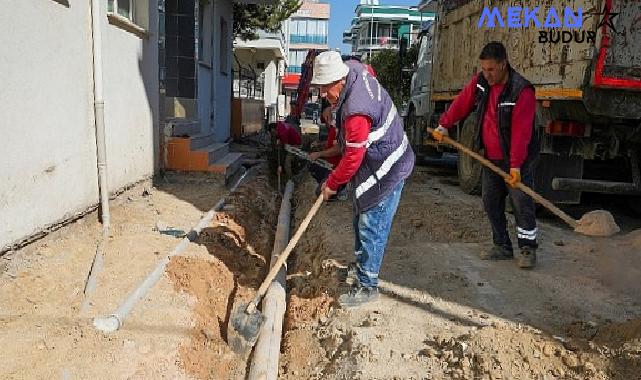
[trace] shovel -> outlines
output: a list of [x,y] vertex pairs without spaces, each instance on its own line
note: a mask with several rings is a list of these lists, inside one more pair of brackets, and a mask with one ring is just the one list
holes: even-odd
[[233,310],[228,327],[228,343],[236,353],[246,352],[254,346],[257,340],[259,331],[264,318],[261,312],[257,308],[258,304],[266,292],[269,286],[272,282],[307,228],[311,220],[323,203],[323,195],[321,194],[316,201],[310,210],[292,238],[282,253],[271,268],[269,272],[257,291],[255,297],[247,304],[241,304]]
[[[610,236],[618,233],[620,229],[609,212],[602,210],[593,211],[585,214],[580,220],[576,220],[561,210],[552,203],[521,182],[519,182],[514,186],[522,191],[565,222],[577,232],[589,236]],[[452,145],[460,151],[472,157],[491,170],[505,179],[510,179],[511,176],[488,160],[472,150],[444,135],[442,142]],[[428,127],[427,130],[431,135],[434,129]]]

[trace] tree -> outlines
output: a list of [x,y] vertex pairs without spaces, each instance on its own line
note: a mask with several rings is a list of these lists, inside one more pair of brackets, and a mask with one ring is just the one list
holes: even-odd
[[271,32],[279,30],[282,22],[287,19],[300,8],[301,4],[300,0],[279,0],[278,4],[272,5],[242,4],[234,3],[234,35],[244,40],[258,39],[256,31],[262,29]]
[[409,99],[409,91],[411,83],[411,78],[418,56],[418,44],[415,44],[402,55],[402,63],[401,60],[401,55],[398,51],[390,49],[381,50],[370,58],[368,63],[373,67],[377,74],[377,78],[390,95],[395,104],[398,108],[402,107]]

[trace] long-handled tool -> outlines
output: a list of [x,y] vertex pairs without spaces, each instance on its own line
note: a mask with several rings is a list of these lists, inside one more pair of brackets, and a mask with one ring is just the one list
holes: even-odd
[[[580,220],[576,220],[561,210],[548,200],[544,198],[529,187],[519,181],[515,186],[534,200],[546,208],[565,222],[577,232],[585,235],[598,236],[608,236],[618,233],[620,229],[609,212],[602,210],[593,211],[585,214]],[[479,154],[446,136],[444,136],[442,142],[453,146],[462,152],[472,157],[491,170],[505,179],[510,179],[511,176],[488,160]],[[427,132],[432,133],[433,129],[428,127]]]
[[241,304],[231,313],[227,336],[229,344],[235,352],[244,352],[252,347],[256,342],[261,325],[263,321],[263,316],[257,308],[258,304],[272,282],[307,228],[311,220],[323,203],[323,195],[321,194],[311,208],[282,253],[271,268],[269,272],[257,291],[255,297],[247,304]]

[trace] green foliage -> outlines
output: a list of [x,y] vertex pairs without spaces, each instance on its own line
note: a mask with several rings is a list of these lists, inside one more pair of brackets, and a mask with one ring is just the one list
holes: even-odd
[[274,32],[279,30],[282,22],[287,19],[300,8],[301,3],[297,0],[281,0],[275,5],[239,4],[234,2],[234,35],[245,40],[249,40],[258,38],[256,30],[263,29],[269,32]]
[[418,44],[413,44],[402,56],[398,51],[390,49],[382,50],[372,56],[368,63],[373,67],[377,74],[379,81],[388,92],[399,109],[409,100],[409,92],[411,83],[411,79],[418,56]]

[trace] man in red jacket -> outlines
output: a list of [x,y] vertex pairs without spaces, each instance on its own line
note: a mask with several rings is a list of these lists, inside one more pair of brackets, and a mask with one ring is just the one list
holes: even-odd
[[483,145],[487,159],[510,173],[510,180],[505,180],[500,176],[485,168],[482,177],[482,196],[484,207],[492,226],[494,247],[488,251],[481,253],[481,259],[513,259],[513,250],[507,229],[505,213],[505,199],[508,194],[513,201],[517,227],[518,245],[521,250],[516,264],[521,268],[532,268],[536,263],[537,233],[535,214],[535,205],[532,199],[514,186],[521,181],[528,186],[533,186],[533,175],[539,155],[539,138],[534,126],[536,103],[534,87],[509,65],[505,47],[499,42],[491,42],[484,47],[480,55],[481,73],[474,75],[439,121],[439,127],[433,132],[433,136],[439,143],[450,128],[467,117],[474,111],[477,124],[477,147]]
[[274,170],[279,177],[284,171],[285,177],[281,184],[284,183],[295,174],[296,166],[291,155],[286,152],[283,145],[290,145],[298,147],[303,143],[300,135],[294,126],[284,121],[279,121],[276,123],[270,123],[267,127],[271,137],[272,143],[272,158],[270,161],[270,170],[273,174]]

